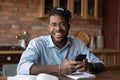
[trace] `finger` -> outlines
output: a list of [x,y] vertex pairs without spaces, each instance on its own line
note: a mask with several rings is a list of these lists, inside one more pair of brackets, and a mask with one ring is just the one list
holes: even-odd
[[88,63],[88,60],[87,59],[83,59],[83,63]]
[[78,63],[78,61],[71,60],[67,59],[64,60],[69,63],[71,65],[79,64]]
[[73,72],[76,71],[76,66],[74,65],[69,65],[68,69]]
[[88,63],[87,59],[84,59],[83,62],[85,68],[87,69],[89,66],[88,67]]
[[81,61],[79,61],[80,66],[82,64],[84,63]]
[[77,64],[77,69],[79,69],[85,66],[83,64],[79,64],[78,66]]
[[73,70],[77,71],[76,70],[78,69],[78,65],[74,65],[73,68]]
[[78,69],[75,71],[82,72],[86,71],[84,67]]
[[75,65],[79,64],[79,61],[71,61],[71,65]]

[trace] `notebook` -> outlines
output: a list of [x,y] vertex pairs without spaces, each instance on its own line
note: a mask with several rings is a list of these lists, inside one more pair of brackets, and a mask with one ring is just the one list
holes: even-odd
[[86,72],[74,72],[74,73],[67,75],[66,76],[71,78],[75,80],[88,78],[93,78],[97,77],[93,74]]

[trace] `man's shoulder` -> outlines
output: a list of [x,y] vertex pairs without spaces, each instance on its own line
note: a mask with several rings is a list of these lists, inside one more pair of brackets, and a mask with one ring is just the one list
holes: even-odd
[[49,46],[50,44],[50,35],[44,35],[46,36],[41,36],[31,39],[31,42],[30,40],[29,44],[37,46],[41,46],[42,44],[42,48],[44,46]]
[[42,40],[49,39],[50,36],[48,35],[44,35],[31,39],[34,40]]
[[71,43],[76,44],[83,44],[83,42],[77,37],[70,35],[69,34],[68,38]]
[[50,36],[51,35],[44,35],[46,36],[41,36],[31,39],[31,41],[36,42],[41,42],[41,43],[45,42],[49,42]]
[[74,36],[70,35],[68,36],[69,40],[75,41],[77,41],[75,40],[80,41],[79,38],[78,38]]

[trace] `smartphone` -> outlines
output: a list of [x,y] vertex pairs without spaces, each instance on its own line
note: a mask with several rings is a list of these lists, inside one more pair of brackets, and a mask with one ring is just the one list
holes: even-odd
[[75,60],[76,61],[83,61],[83,59],[85,59],[87,55],[85,54],[81,54],[77,56]]

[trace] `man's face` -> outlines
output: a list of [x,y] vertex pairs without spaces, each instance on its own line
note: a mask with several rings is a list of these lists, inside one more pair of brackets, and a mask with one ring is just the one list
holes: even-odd
[[49,27],[48,25],[48,30],[51,35],[54,42],[63,42],[66,38],[68,34],[69,28],[70,27],[68,23],[66,23],[64,19],[58,15],[53,15],[55,16],[51,16],[50,18]]

